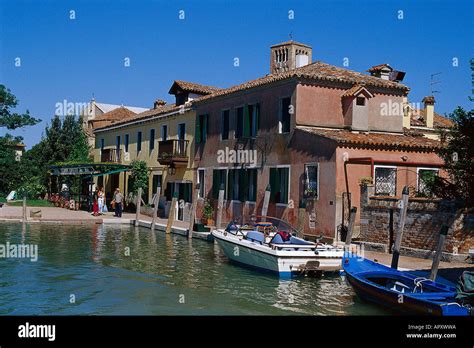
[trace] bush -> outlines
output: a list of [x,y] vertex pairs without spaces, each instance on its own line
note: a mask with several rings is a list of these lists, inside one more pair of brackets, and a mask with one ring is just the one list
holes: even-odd
[[21,199],[25,194],[27,198],[32,199],[42,198],[45,194],[47,191],[46,187],[40,182],[39,178],[32,178],[31,180],[24,184],[19,187],[17,191],[17,195],[18,199]]

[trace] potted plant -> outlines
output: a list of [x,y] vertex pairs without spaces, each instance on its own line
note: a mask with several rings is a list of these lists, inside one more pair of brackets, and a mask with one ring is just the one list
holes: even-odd
[[214,210],[212,206],[209,201],[210,200],[205,200],[203,209],[202,218],[202,222],[207,225],[209,226],[213,226],[214,224],[213,216],[214,212]]

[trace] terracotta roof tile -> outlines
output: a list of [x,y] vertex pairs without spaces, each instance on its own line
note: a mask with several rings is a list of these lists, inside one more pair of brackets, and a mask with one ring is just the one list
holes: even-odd
[[[412,111],[411,118],[410,122],[411,126],[418,127],[426,127],[425,114],[426,116],[426,109],[413,109]],[[435,112],[434,117],[433,124],[434,122],[434,128],[450,128],[454,126],[453,121],[445,117],[440,115]]]
[[313,80],[326,81],[354,84],[363,84],[369,86],[387,88],[401,90],[406,93],[410,90],[408,87],[400,83],[379,78],[353,71],[338,67],[318,61],[317,62],[295,69],[279,73],[271,74],[228,88],[217,91],[209,95],[199,98],[199,101],[202,101],[219,96],[227,95],[236,92],[246,90],[260,86],[266,85],[275,82],[293,78],[301,78]]
[[185,91],[190,92],[195,92],[199,94],[207,95],[220,90],[222,89],[216,87],[185,81],[179,80],[175,80],[169,91],[170,94],[174,94],[177,87],[178,87]]
[[89,121],[92,121],[90,122],[101,121],[117,121],[125,119],[131,118],[136,115],[136,113],[130,110],[125,107],[121,106],[121,107],[115,109],[111,111],[105,113]]
[[374,97],[373,96],[364,86],[357,84],[352,87],[344,92],[342,95],[344,97],[352,97],[358,94],[359,91],[364,90],[365,90],[365,94],[366,92],[370,97]]
[[293,44],[303,46],[309,48],[311,48],[312,47],[305,44],[296,41],[290,40],[278,44],[272,45],[271,48],[281,46]]
[[[151,109],[136,115],[132,118],[117,122],[116,122],[111,125],[106,126],[95,129],[98,130],[102,130],[110,126],[114,126],[121,125],[128,123],[132,121],[143,120],[173,112],[178,112],[181,108],[181,106],[176,106],[176,104],[165,104],[167,105],[160,106],[155,109]],[[185,108],[192,106],[192,102],[189,102],[184,105]]]
[[340,145],[351,147],[370,148],[377,148],[400,149],[415,151],[432,151],[442,145],[439,141],[432,139],[426,137],[408,134],[378,133],[370,132],[366,133],[358,132],[353,132],[349,130],[339,129],[323,129],[315,127],[297,126],[297,129],[326,138],[334,140]]
[[388,69],[392,71],[393,69],[389,64],[385,63],[384,64],[380,64],[375,66],[372,66],[369,70],[368,68],[367,72],[371,72],[380,71],[384,69]]

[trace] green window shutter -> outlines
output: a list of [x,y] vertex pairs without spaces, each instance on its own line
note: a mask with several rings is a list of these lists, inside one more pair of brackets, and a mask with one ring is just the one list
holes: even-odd
[[242,169],[240,170],[239,171],[239,200],[243,202],[248,201],[249,197],[249,184],[248,186],[249,180],[248,182],[250,171],[252,170],[246,170]]
[[202,138],[202,142],[206,142],[207,138],[208,122],[209,115],[207,114],[205,115],[203,115],[203,121]]
[[234,199],[234,187],[233,189],[234,183],[234,170],[230,170],[228,171],[227,190],[227,199],[230,200]]
[[201,141],[201,135],[200,124],[201,116],[199,115],[196,120],[195,141],[196,143],[200,143]]
[[245,137],[249,137],[250,135],[250,118],[249,109],[248,105],[245,105],[244,108],[244,119],[243,132],[243,136]]
[[256,134],[254,135],[257,135],[260,128],[260,106],[261,105],[257,104],[255,106],[255,116]]
[[212,194],[213,198],[217,199],[218,197],[220,182],[220,174],[219,170],[214,169],[213,172],[213,179],[212,190]]
[[281,188],[280,203],[288,203],[288,196],[289,176],[289,168],[281,168],[281,172],[280,181]]

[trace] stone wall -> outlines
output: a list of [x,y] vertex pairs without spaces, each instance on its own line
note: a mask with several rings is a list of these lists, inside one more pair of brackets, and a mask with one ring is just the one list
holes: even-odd
[[[468,257],[470,249],[474,249],[474,213],[470,212],[457,210],[453,202],[449,202],[437,199],[418,198],[412,197],[409,201],[406,221],[402,239],[401,254],[406,255],[428,258],[432,257],[433,251],[436,247],[441,226],[445,224],[449,226],[449,230],[443,250],[443,260],[465,261]],[[400,215],[400,198],[373,196],[373,185],[361,185],[360,234],[358,240],[368,248],[388,252],[391,244],[391,234],[393,243],[397,232]],[[392,234],[391,232],[390,215],[392,215]]]

